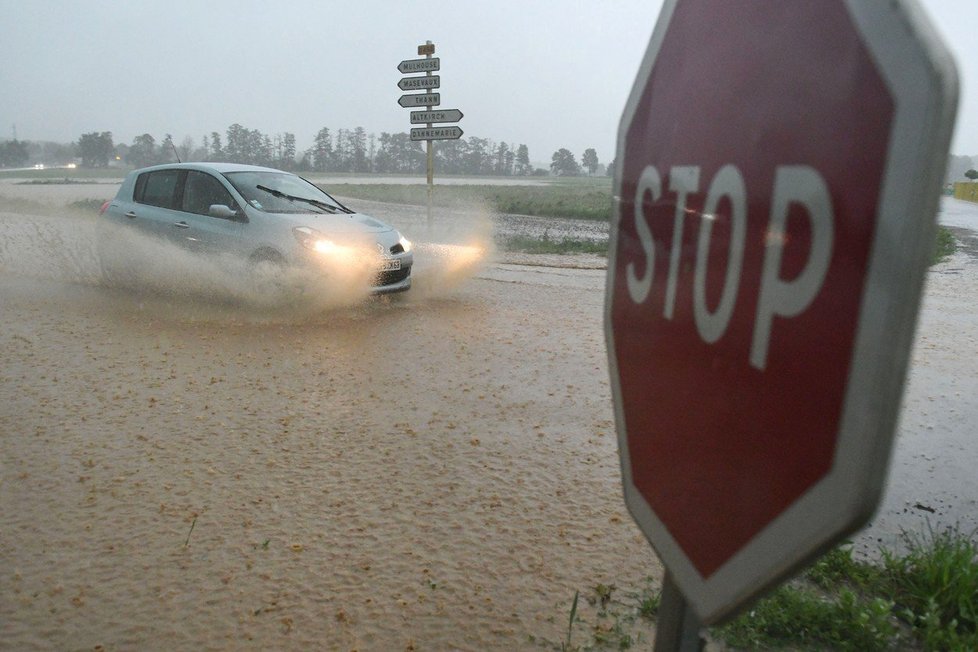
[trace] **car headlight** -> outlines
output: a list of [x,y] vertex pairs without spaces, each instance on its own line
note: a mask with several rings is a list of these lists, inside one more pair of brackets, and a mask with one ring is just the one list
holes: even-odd
[[334,253],[341,247],[327,238],[321,233],[309,227],[293,227],[293,233],[300,245],[306,248],[319,253]]
[[408,239],[403,236],[401,236],[398,243],[402,246],[404,253],[412,251],[412,243]]

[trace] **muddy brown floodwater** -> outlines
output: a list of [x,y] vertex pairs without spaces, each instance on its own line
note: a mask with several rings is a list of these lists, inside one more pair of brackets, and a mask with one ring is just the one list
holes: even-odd
[[[603,583],[625,593],[643,588],[646,576],[661,577],[661,566],[623,506],[602,324],[604,270],[591,258],[533,261],[493,258],[456,260],[450,246],[484,240],[487,230],[455,221],[443,241],[419,240],[416,288],[404,295],[345,304],[277,305],[197,292],[105,288],[98,284],[92,217],[68,215],[64,196],[16,187],[44,210],[0,214],[0,649],[165,649],[492,650],[541,649],[538,640],[562,641],[572,597]],[[974,514],[977,489],[955,477],[974,468],[976,318],[973,306],[978,265],[963,253],[931,272],[887,504],[862,545],[920,525],[919,516]],[[72,190],[92,197],[115,193],[99,187]],[[401,226],[395,216],[372,208],[377,216]]]
[[601,322],[603,271],[536,268],[526,279],[490,262],[460,278],[444,264],[419,264],[415,290],[400,296],[313,311],[186,295],[99,287],[94,259],[92,218],[0,213],[0,471],[0,649],[159,649],[512,650],[529,646],[529,636],[560,641],[573,594],[601,583],[636,590],[661,568],[622,504]]

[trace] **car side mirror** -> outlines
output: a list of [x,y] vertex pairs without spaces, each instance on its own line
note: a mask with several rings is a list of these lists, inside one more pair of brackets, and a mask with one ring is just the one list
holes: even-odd
[[213,217],[224,219],[236,219],[240,215],[238,211],[233,209],[228,206],[220,204],[214,204],[209,206],[208,214]]

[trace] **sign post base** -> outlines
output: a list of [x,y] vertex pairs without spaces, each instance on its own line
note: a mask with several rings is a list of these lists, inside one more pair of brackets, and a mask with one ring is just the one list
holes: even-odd
[[674,581],[671,574],[666,571],[658,614],[654,652],[702,652],[705,642],[700,635],[702,624],[690,607],[681,591]]

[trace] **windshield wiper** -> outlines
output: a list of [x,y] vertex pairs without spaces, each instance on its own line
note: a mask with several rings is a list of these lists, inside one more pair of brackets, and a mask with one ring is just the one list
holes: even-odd
[[266,187],[262,185],[257,185],[256,188],[277,197],[287,199],[291,201],[301,201],[322,209],[330,213],[337,213],[341,208],[319,200],[291,195],[278,190]]

